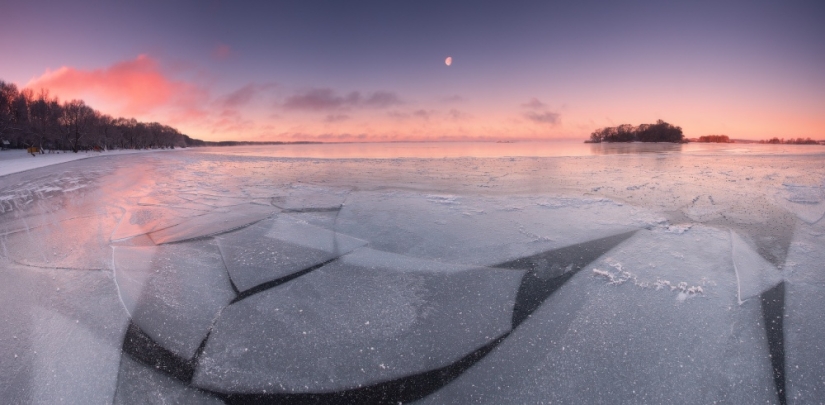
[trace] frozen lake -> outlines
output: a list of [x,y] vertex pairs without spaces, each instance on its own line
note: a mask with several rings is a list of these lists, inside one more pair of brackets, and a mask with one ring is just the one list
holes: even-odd
[[0,346],[0,398],[9,403],[582,403],[825,403],[825,146],[776,145],[513,143],[412,144],[292,145],[194,149],[166,152],[98,156],[15,173],[13,159],[0,159],[9,174],[0,177]]

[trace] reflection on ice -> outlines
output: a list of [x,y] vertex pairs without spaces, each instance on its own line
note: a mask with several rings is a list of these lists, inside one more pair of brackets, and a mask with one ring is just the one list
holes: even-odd
[[204,214],[204,211],[199,211],[180,208],[154,207],[137,206],[131,209],[126,212],[114,231],[111,236],[112,241],[118,241],[174,226],[186,220],[187,218]]
[[272,207],[251,203],[235,207],[231,210],[215,211],[199,216],[192,217],[176,225],[149,233],[150,238],[157,244],[174,243],[215,235],[244,227],[268,217],[277,210]]
[[110,269],[108,257],[110,249],[107,245],[113,222],[112,211],[103,215],[90,215],[77,217],[43,225],[37,227],[18,230],[2,237],[5,251],[10,259],[18,263],[38,267],[60,269],[93,270]]

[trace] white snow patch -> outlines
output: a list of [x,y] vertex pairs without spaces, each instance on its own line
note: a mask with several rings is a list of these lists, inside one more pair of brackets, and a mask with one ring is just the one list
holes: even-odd
[[[621,285],[630,282],[635,286],[645,289],[651,288],[656,291],[664,290],[677,293],[675,299],[680,302],[698,295],[704,295],[704,288],[700,285],[690,285],[686,282],[682,281],[674,284],[668,280],[657,278],[655,282],[640,281],[637,275],[624,269],[623,264],[609,257],[603,261],[614,270],[604,270],[597,268],[592,269],[593,275],[607,280],[609,285]],[[703,285],[708,284],[708,280],[704,278],[699,282]]]
[[665,232],[677,234],[682,234],[686,232],[692,228],[693,224],[678,224],[676,225],[669,225],[664,228]]
[[462,204],[458,201],[458,197],[453,195],[427,195],[426,197],[427,201],[434,203],[441,204],[454,205],[458,205]]
[[102,152],[59,153],[49,154],[39,154],[32,156],[24,150],[12,150],[0,152],[0,176],[2,176],[34,169],[45,167],[77,160],[102,156],[107,156],[125,154],[155,152],[164,152],[173,151],[170,149],[162,150],[117,150]]

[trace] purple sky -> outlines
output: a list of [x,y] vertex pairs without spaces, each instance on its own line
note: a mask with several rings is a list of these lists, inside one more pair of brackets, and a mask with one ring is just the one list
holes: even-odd
[[0,39],[0,79],[36,90],[47,88],[62,99],[80,98],[105,113],[167,123],[201,139],[291,140],[552,139],[562,138],[585,139],[596,127],[663,120],[682,126],[688,137],[724,133],[733,138],[804,137],[825,138],[825,2],[797,2],[719,1],[697,2],[449,2],[409,1],[341,2],[101,1],[84,0],[67,2],[4,0]]

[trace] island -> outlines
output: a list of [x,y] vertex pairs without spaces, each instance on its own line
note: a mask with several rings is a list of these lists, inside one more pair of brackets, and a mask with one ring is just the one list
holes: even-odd
[[614,127],[607,127],[598,129],[592,133],[589,140],[584,142],[589,143],[616,142],[663,142],[682,143],[686,142],[681,127],[672,125],[662,120],[658,120],[655,124],[642,124],[635,126],[629,124],[625,124]]

